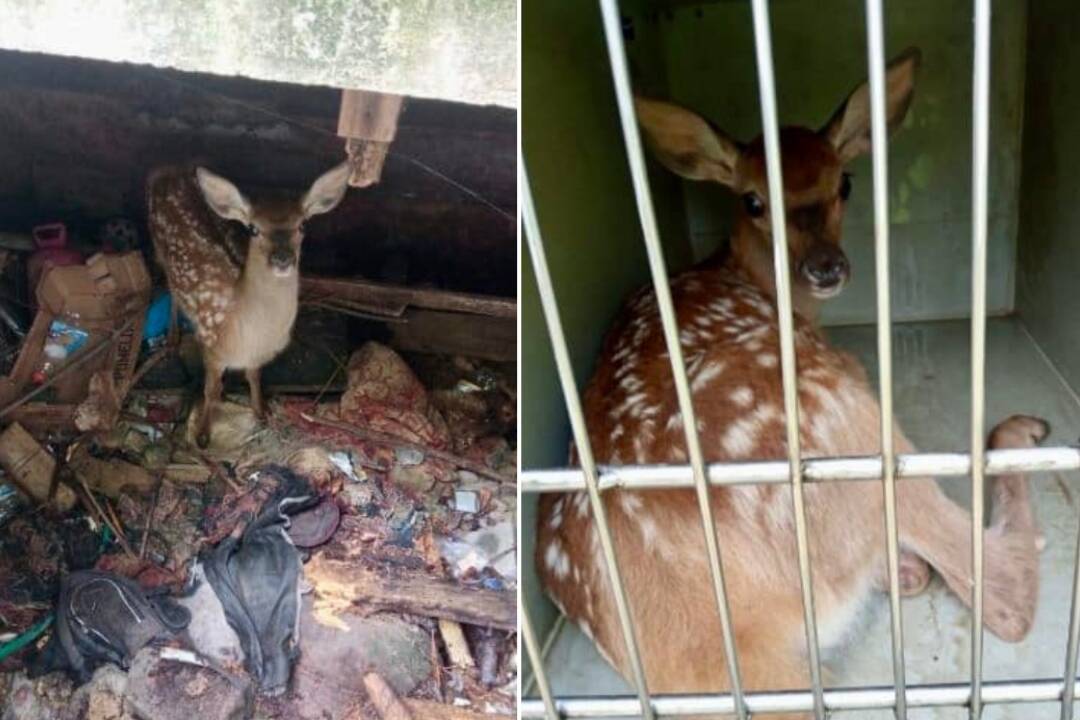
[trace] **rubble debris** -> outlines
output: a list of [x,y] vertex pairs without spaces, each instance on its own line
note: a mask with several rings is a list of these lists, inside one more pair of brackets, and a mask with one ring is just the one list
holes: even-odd
[[406,695],[414,691],[432,674],[433,668],[428,649],[430,640],[426,631],[416,625],[389,614],[382,614],[365,617],[350,614],[340,617],[341,624],[324,624],[315,613],[311,598],[305,596],[301,615],[300,636],[301,660],[297,667],[295,693],[304,700],[297,708],[299,716],[305,720],[321,720],[327,717],[345,717],[343,710],[355,704],[357,693],[355,684],[341,682],[347,674],[366,670],[380,673],[395,692]]
[[[400,438],[366,429],[362,429],[333,419],[300,412],[300,417],[308,423],[327,426],[356,437],[361,440],[379,444],[393,448],[403,447],[406,443]],[[513,478],[501,474],[473,460],[433,448],[420,446],[412,444],[413,449],[432,458],[444,461],[458,467],[466,469],[499,482],[512,483]]]
[[356,604],[370,610],[388,610],[426,617],[451,619],[459,622],[477,624],[508,630],[516,630],[516,607],[513,593],[454,583],[420,570],[397,567],[374,570],[354,563],[338,561],[316,556],[305,567],[305,576],[316,590],[316,613],[322,611],[333,617],[341,610]]
[[89,682],[76,690],[72,697],[71,708],[81,711],[85,702],[85,720],[136,720],[135,716],[131,714],[126,706],[124,695],[128,682],[128,676],[117,667],[110,665],[104,665],[97,670]]
[[187,629],[187,636],[193,648],[201,655],[220,666],[239,670],[243,668],[244,652],[238,636],[227,620],[222,602],[206,578],[204,568],[198,563],[192,570],[191,584],[194,589],[182,597],[177,598],[177,602],[189,611],[191,619]]
[[467,578],[479,576],[488,568],[493,569],[509,583],[516,584],[517,575],[516,550],[516,532],[513,522],[504,521],[491,526],[462,534],[456,539],[447,539],[441,545],[441,550],[450,567],[455,578]]
[[153,476],[142,467],[117,458],[101,459],[92,456],[86,445],[80,445],[67,461],[67,465],[76,478],[83,482],[91,489],[101,493],[110,499],[117,499],[126,488],[139,493],[149,492],[154,489],[155,483]]
[[61,581],[56,613],[56,628],[46,648],[34,663],[31,674],[35,676],[66,669],[80,684],[88,682],[96,668],[107,661],[127,670],[136,652],[151,642],[170,638],[185,627],[191,619],[187,611],[164,596],[150,597],[135,583],[123,577],[95,571],[81,571],[65,576]]
[[12,676],[7,696],[7,702],[0,715],[0,720],[82,720],[73,712],[72,699],[75,690],[70,679],[60,673],[32,680],[23,673],[17,673]]
[[429,404],[426,389],[401,357],[390,348],[375,342],[367,342],[350,357],[347,368],[349,384],[340,404],[342,419],[356,426],[404,440],[417,445],[429,445],[437,449],[446,447],[449,440],[449,431],[441,415]]
[[75,427],[81,432],[106,432],[116,425],[121,409],[121,401],[111,371],[102,370],[93,374],[90,380],[87,398],[77,406],[74,417]]
[[423,718],[427,720],[513,720],[513,716],[509,714],[501,714],[486,712],[480,713],[467,709],[436,702],[407,698],[403,701],[416,718]]
[[[268,421],[258,425],[245,400],[217,405],[210,449],[200,451],[185,436],[190,414],[185,391],[143,389],[130,393],[118,377],[97,366],[82,404],[36,404],[42,423],[23,426],[61,467],[50,483],[84,500],[66,519],[49,512],[0,517],[0,645],[49,620],[61,576],[91,568],[139,590],[145,598],[170,595],[191,621],[171,642],[195,649],[186,663],[152,644],[137,652],[129,673],[107,664],[83,687],[64,686],[42,717],[85,720],[92,704],[95,720],[189,717],[315,720],[377,716],[362,685],[363,673],[376,673],[397,697],[397,708],[419,718],[478,720],[492,712],[512,712],[513,702],[505,689],[517,674],[511,645],[516,624],[513,429],[500,408],[514,392],[504,377],[486,375],[488,365],[447,358],[430,361],[442,373],[436,390],[391,348],[369,343],[353,354],[342,398],[275,398]],[[67,533],[30,533],[33,524],[61,527],[77,522],[86,548],[75,565]],[[2,671],[25,666],[34,642],[0,663],[0,684],[13,676]],[[14,564],[4,551],[21,536],[32,550]],[[196,715],[192,704],[216,689],[227,694]],[[70,446],[74,421],[56,430],[64,412],[85,430]],[[152,351],[132,376],[135,380],[161,351]],[[228,677],[248,680],[239,697]],[[73,358],[94,349],[99,332]],[[13,409],[11,417],[23,417],[27,405]],[[30,681],[37,694],[45,679]],[[101,631],[109,638],[119,621]]]
[[[231,455],[242,448],[249,442],[259,429],[259,420],[252,408],[232,402],[221,401],[213,404],[209,434],[209,443],[203,450],[211,456],[224,455]],[[191,412],[188,418],[187,442],[194,444],[199,412]]]
[[58,510],[66,512],[74,506],[76,499],[74,492],[64,485],[58,485],[53,494],[53,483],[57,465],[54,457],[44,448],[18,423],[12,423],[0,436],[0,465],[6,472],[9,480],[28,497],[38,503],[49,503]]
[[207,663],[187,662],[181,660],[182,654],[172,654],[160,649],[148,647],[139,652],[132,663],[124,698],[138,717],[156,720],[246,720],[252,716],[254,698],[251,682],[245,675],[228,673]]
[[480,501],[479,496],[476,492],[459,490],[455,491],[454,502],[454,506],[458,511],[468,513],[477,513],[480,509]]
[[[10,374],[0,379],[0,418],[51,387],[55,402],[71,404],[80,402],[86,398],[91,377],[100,370],[109,370],[117,387],[125,387],[135,372],[146,307],[149,303],[150,280],[145,263],[139,252],[112,255],[96,254],[83,264],[64,266],[46,266],[36,287],[37,314]],[[73,353],[67,348],[63,359],[56,362],[46,356],[46,339],[55,322],[89,335],[85,345]],[[20,396],[32,383],[34,374],[43,371],[47,377],[30,392]],[[46,362],[53,364],[46,372]]]

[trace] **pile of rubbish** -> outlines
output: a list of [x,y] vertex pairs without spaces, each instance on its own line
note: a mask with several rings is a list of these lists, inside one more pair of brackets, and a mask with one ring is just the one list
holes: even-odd
[[274,397],[267,422],[259,422],[241,397],[217,405],[207,448],[199,450],[192,441],[190,397],[132,389],[141,373],[133,366],[118,388],[108,365],[90,378],[75,412],[76,428],[0,418],[0,720],[111,720],[429,718],[513,717],[516,679],[516,447],[513,370],[464,358],[424,356],[406,360],[387,346],[369,341],[350,356],[342,395]]

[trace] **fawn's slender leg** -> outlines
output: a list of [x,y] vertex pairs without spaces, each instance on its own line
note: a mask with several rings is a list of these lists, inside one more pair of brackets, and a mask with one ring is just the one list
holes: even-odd
[[[994,506],[992,513],[993,524],[984,534],[984,620],[986,627],[1004,640],[1016,642],[1024,638],[1033,623],[1038,591],[1038,562],[1035,528],[1026,479],[1022,474],[997,477],[993,484]],[[971,563],[971,515],[944,495],[934,480],[906,480],[898,484],[899,518],[901,542],[929,562],[964,603],[970,605],[973,581]],[[1018,414],[999,424],[991,434],[991,447],[1033,447],[1045,437],[1049,429],[1046,422]]]
[[266,412],[262,393],[260,375],[260,368],[249,368],[245,370],[245,374],[250,390],[251,406],[257,416],[261,419],[265,418]]
[[204,401],[196,429],[196,441],[199,447],[204,448],[209,445],[212,410],[215,403],[220,399],[222,390],[222,378],[224,370],[223,366],[207,359],[205,362]]

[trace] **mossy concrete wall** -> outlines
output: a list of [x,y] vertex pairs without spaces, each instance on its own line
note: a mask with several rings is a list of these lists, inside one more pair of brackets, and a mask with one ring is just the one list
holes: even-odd
[[472,103],[517,107],[517,0],[98,0],[89,3],[64,0],[0,0],[0,48],[150,65],[226,75],[242,75],[258,79],[371,90]]

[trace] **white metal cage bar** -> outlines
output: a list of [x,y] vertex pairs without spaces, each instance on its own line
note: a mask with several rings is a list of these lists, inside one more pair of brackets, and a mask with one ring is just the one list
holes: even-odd
[[602,549],[635,685],[638,693],[640,715],[647,720],[653,720],[654,717],[625,589],[607,522],[606,512],[599,494],[596,465],[594,460],[578,390],[560,317],[523,157],[518,154],[522,220],[546,323],[575,443]]
[[975,0],[973,96],[973,172],[971,366],[971,425],[972,557],[973,563],[972,612],[972,651],[971,670],[973,691],[970,708],[971,720],[980,720],[982,708],[983,619],[984,521],[984,434],[985,400],[986,289],[989,151],[990,4],[990,0]]
[[[981,686],[981,704],[999,704],[1056,702],[1061,699],[1067,683],[1060,679],[985,682]],[[652,698],[654,712],[658,715],[669,717],[732,713],[735,704],[730,694],[704,695],[659,695]],[[827,712],[860,710],[887,709],[895,707],[895,688],[891,686],[854,688],[831,688],[823,691],[823,702]],[[638,709],[637,700],[625,697],[576,697],[555,699],[558,714],[567,718],[600,718],[636,716]],[[971,683],[909,685],[904,693],[908,708],[961,707],[969,704],[972,697]],[[815,699],[812,692],[805,690],[778,692],[746,692],[744,697],[747,708],[753,717],[780,713],[809,712],[813,710]],[[521,719],[544,718],[544,704],[538,700],[524,700],[519,707]],[[1072,687],[1074,694],[1077,686],[1074,680]]]
[[[555,705],[543,660],[543,656],[540,650],[540,646],[536,638],[530,616],[526,612],[522,612],[520,621],[522,638],[532,667],[534,680],[541,696],[544,709],[544,714],[547,720],[558,720],[559,715]],[[524,683],[522,682],[522,694],[524,694]]]
[[700,515],[729,678],[739,720],[746,720],[747,714],[742,702],[742,686],[730,617],[730,613],[704,461],[673,301],[650,190],[643,147],[637,121],[626,58],[617,0],[600,0],[605,35],[623,134],[651,275],[676,392]]
[[824,720],[825,714],[817,627],[815,610],[801,459],[797,374],[786,226],[787,222],[782,170],[769,13],[767,0],[752,0],[752,16],[763,136],[764,140],[774,261],[775,284],[787,445],[801,590],[814,715],[817,720]]
[[873,193],[879,378],[881,449],[891,630],[893,672],[896,691],[895,716],[900,720],[907,718],[903,630],[899,582],[899,548],[896,501],[891,324],[891,306],[889,266],[888,169],[888,138],[886,112],[885,48],[882,13],[882,0],[867,0],[866,13],[869,84],[871,107],[871,138],[873,177]]
[[[1064,677],[1069,678],[1076,678],[1078,650],[1080,646],[1080,531],[1078,531],[1073,572],[1074,573],[1070,615]],[[1075,686],[1066,683],[1062,697],[1061,712],[1061,720],[1072,720],[1075,695]]]
[[[1080,448],[1065,446],[1048,447],[990,450],[985,453],[985,475],[990,476],[1017,473],[1042,473],[1080,470]],[[600,466],[599,486],[602,491],[615,488],[656,489],[693,487],[692,470],[686,465]],[[808,483],[850,481],[880,481],[884,475],[881,456],[803,458],[803,478]],[[896,455],[895,477],[900,480],[912,478],[969,476],[971,472],[971,456],[966,453],[914,453]],[[750,484],[781,484],[789,482],[790,472],[787,461],[709,463],[707,470],[709,482],[715,486]],[[583,471],[578,468],[524,470],[519,477],[519,486],[523,492],[572,492],[586,489]]]

